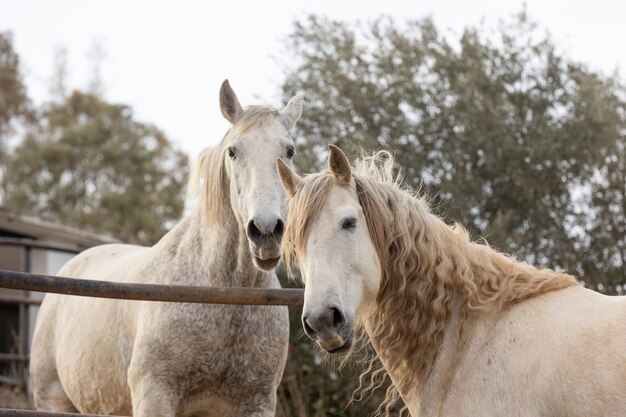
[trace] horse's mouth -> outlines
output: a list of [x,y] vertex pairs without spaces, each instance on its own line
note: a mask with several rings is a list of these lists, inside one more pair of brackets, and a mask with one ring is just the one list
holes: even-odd
[[254,265],[259,269],[268,272],[274,269],[280,261],[280,243],[270,239],[261,246],[259,246],[251,242],[249,247],[253,260]]
[[264,270],[265,271],[269,271],[275,268],[278,264],[280,260],[280,256],[275,258],[262,259],[259,257],[255,255],[253,255],[255,265],[260,269]]
[[349,339],[341,346],[330,350],[327,350],[327,353],[334,354],[338,353],[342,353],[350,350],[352,346],[352,341],[353,340]]

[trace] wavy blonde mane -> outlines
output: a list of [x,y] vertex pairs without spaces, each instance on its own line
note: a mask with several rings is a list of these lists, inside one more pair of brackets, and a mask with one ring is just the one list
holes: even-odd
[[[539,270],[498,252],[486,245],[472,242],[466,230],[459,225],[449,226],[430,212],[426,201],[407,189],[403,189],[393,175],[394,158],[388,152],[382,151],[372,156],[364,157],[357,161],[353,170],[359,201],[363,209],[372,241],[380,258],[382,273],[379,292],[375,304],[365,322],[369,335],[388,372],[394,375],[394,383],[401,392],[418,395],[439,354],[445,332],[456,313],[460,319],[458,327],[456,346],[460,346],[464,328],[473,314],[498,312],[511,305],[544,293],[577,285],[575,277],[550,270]],[[302,186],[290,203],[288,222],[283,243],[284,258],[290,268],[296,267],[296,261],[304,259],[307,239],[325,203],[328,193],[335,180],[329,170],[306,176]],[[388,391],[388,399],[394,395]]]
[[187,186],[187,195],[193,199],[201,188],[201,202],[206,212],[217,216],[221,207],[225,204],[229,204],[230,195],[228,182],[226,178],[224,154],[229,143],[232,138],[243,134],[255,128],[266,126],[279,116],[278,110],[267,106],[250,106],[245,108],[241,116],[217,145],[202,150],[192,168]]

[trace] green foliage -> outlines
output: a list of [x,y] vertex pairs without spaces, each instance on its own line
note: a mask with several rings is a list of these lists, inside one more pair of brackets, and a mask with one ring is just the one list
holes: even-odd
[[5,181],[6,192],[5,205],[11,209],[24,211],[71,225],[107,231],[125,241],[149,244],[154,243],[182,213],[184,181],[187,173],[187,156],[174,148],[162,131],[150,124],[141,123],[134,119],[131,109],[127,106],[108,103],[96,96],[75,91],[64,102],[48,104],[40,116],[38,123],[31,127],[8,163]]
[[[109,232],[122,240],[147,244],[155,242],[182,213],[183,206],[182,191],[187,171],[187,156],[174,148],[164,133],[154,126],[136,121],[129,106],[108,103],[98,96],[77,91],[68,97],[58,93],[58,102],[48,103],[36,111],[32,108],[20,71],[20,58],[14,49],[11,33],[0,33],[0,165],[3,196],[2,204],[11,210],[34,214],[71,225]],[[13,137],[20,140],[11,153],[7,154],[7,139]],[[56,74],[59,83],[63,84],[62,74]],[[57,68],[57,72],[64,73],[64,68]]]
[[596,284],[600,290],[610,293],[626,293],[626,275],[626,141],[622,140],[616,142],[613,147],[606,150],[603,154],[604,162],[598,167],[588,186],[588,198],[590,202],[586,210],[577,213],[582,222],[586,222],[586,228],[581,238],[576,240],[574,249],[577,253],[583,255],[579,259],[584,273],[585,281]]
[[32,116],[32,111],[20,70],[20,59],[13,47],[13,38],[10,32],[0,32],[0,165],[4,165],[5,143],[7,138],[15,133],[16,124],[22,121],[29,120]]
[[0,138],[11,133],[11,124],[12,119],[20,117],[29,114],[29,102],[20,71],[20,59],[13,47],[13,38],[10,32],[0,32]]
[[[314,17],[298,24],[288,40],[289,53],[295,56],[297,64],[289,69],[283,89],[285,96],[297,91],[307,91],[307,109],[300,125],[301,142],[297,161],[305,172],[324,166],[326,143],[336,143],[356,155],[357,148],[372,150],[386,148],[394,153],[405,182],[415,187],[421,186],[434,197],[435,207],[444,208],[446,217],[459,220],[476,236],[486,236],[490,243],[537,265],[566,268],[587,280],[580,260],[587,254],[571,252],[574,243],[573,226],[581,227],[586,235],[589,231],[578,214],[583,208],[592,209],[598,201],[582,201],[576,196],[599,175],[606,187],[609,173],[623,165],[625,115],[624,88],[617,80],[601,76],[559,54],[549,37],[539,36],[533,24],[520,14],[510,25],[502,25],[495,36],[488,36],[485,28],[467,29],[456,43],[452,43],[440,34],[429,19],[402,24],[385,18],[365,27]],[[620,184],[612,182],[619,192]]]
[[[306,109],[299,124],[297,165],[303,173],[324,168],[327,143],[337,144],[355,158],[361,150],[389,149],[395,155],[403,182],[432,196],[434,210],[450,221],[460,221],[476,239],[484,236],[491,245],[538,266],[565,268],[590,286],[606,292],[621,292],[626,281],[626,90],[616,77],[605,77],[564,56],[553,43],[522,13],[494,30],[482,27],[466,29],[460,37],[442,35],[430,19],[401,22],[385,17],[369,24],[356,24],[312,16],[296,25],[286,41],[286,56],[290,57],[282,90],[286,98],[299,91],[306,92]],[[354,387],[354,380],[344,379],[344,385]]]

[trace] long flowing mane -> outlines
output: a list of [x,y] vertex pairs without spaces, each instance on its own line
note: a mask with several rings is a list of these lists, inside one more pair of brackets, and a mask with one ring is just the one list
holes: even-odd
[[195,197],[201,187],[201,203],[206,213],[211,215],[218,216],[221,205],[230,203],[229,183],[226,179],[225,164],[225,152],[232,138],[242,134],[256,127],[261,127],[268,124],[279,116],[278,110],[267,106],[250,106],[245,108],[244,112],[234,125],[229,130],[218,144],[212,147],[208,147],[201,151],[191,171],[187,189],[188,196]]
[[[457,337],[461,338],[470,317],[474,314],[498,312],[511,305],[547,292],[577,285],[575,278],[566,274],[545,269],[539,270],[496,251],[487,245],[472,242],[466,230],[458,224],[450,226],[429,211],[427,201],[409,190],[403,189],[393,174],[394,159],[388,152],[382,151],[372,156],[363,157],[356,162],[353,172],[359,200],[365,216],[371,237],[381,262],[382,274],[380,288],[375,304],[364,324],[388,372],[394,375],[394,383],[401,392],[419,395],[424,381],[428,376],[439,354],[445,332],[454,314],[460,314]],[[284,259],[292,269],[305,255],[307,238],[320,213],[334,180],[329,170],[306,176],[303,185],[290,204],[288,225],[283,242]]]

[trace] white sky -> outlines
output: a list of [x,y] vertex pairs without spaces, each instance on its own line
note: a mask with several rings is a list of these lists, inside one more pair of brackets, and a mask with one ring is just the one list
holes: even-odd
[[626,62],[626,23],[626,4],[623,0],[567,1],[533,0],[440,0],[434,1],[396,0],[372,1],[312,0],[307,2],[275,0],[240,2],[229,0],[198,1],[78,0],[0,0],[0,30],[12,30],[16,49],[21,56],[30,96],[38,103],[46,99],[53,70],[54,47],[65,46],[69,51],[70,88],[86,88],[90,74],[87,54],[95,39],[103,42],[107,55],[102,69],[107,100],[131,105],[139,119],[155,123],[185,151],[194,156],[204,147],[217,142],[229,127],[219,112],[218,90],[222,81],[228,78],[243,105],[270,104],[279,108],[278,95],[283,73],[276,59],[285,60],[282,40],[293,28],[292,22],[311,13],[324,14],[332,18],[368,20],[387,14],[399,19],[432,16],[438,28],[458,34],[468,25],[478,25],[483,19],[489,27],[519,11],[525,2],[529,16],[550,31],[560,46],[572,57],[608,74]]

